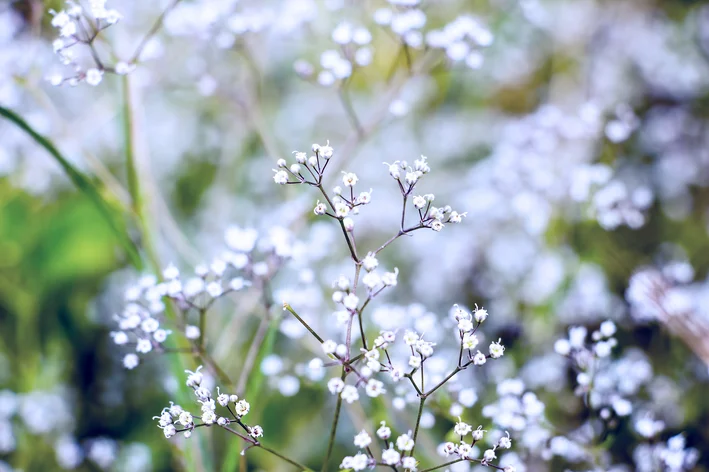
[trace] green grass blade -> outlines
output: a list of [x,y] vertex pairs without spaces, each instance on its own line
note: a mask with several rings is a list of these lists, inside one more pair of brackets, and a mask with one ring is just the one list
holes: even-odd
[[50,140],[37,132],[22,118],[10,109],[0,106],[0,115],[17,126],[26,133],[38,144],[46,150],[58,163],[79,191],[83,192],[92,201],[113,230],[121,244],[124,248],[131,262],[137,269],[142,270],[143,263],[137,248],[127,232],[124,224],[116,221],[114,209],[104,198],[93,181],[73,166],[58,150]]
[[[244,398],[248,400],[259,398],[264,382],[264,375],[260,368],[261,362],[264,358],[273,352],[278,331],[279,319],[275,319],[271,322],[255,363],[254,368],[247,383],[247,387]],[[223,463],[222,472],[232,472],[239,470],[242,472],[238,465],[241,451],[245,445],[239,440],[231,443],[227,450]]]

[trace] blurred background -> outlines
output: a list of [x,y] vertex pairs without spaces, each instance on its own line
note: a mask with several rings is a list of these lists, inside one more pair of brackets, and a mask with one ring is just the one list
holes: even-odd
[[[407,319],[445,347],[445,339],[432,328],[455,303],[484,305],[491,314],[485,333],[488,340],[505,339],[505,361],[479,377],[461,379],[461,386],[428,412],[423,450],[431,463],[462,406],[482,425],[504,379],[519,379],[545,403],[548,440],[573,430],[585,454],[560,441],[515,452],[527,470],[655,470],[709,470],[709,279],[709,3],[689,0],[478,0],[446,1],[248,0],[108,1],[123,17],[102,32],[95,48],[110,68],[139,52],[136,69],[126,76],[106,73],[98,85],[68,83],[80,70],[63,65],[53,43],[58,36],[51,12],[67,8],[62,1],[6,0],[0,3],[0,104],[48,141],[34,138],[5,115],[0,120],[0,470],[292,470],[271,457],[253,450],[243,460],[233,454],[242,448],[216,430],[184,440],[166,441],[153,419],[182,386],[181,368],[197,367],[190,357],[148,356],[135,371],[123,369],[123,352],[110,338],[127,286],[172,262],[186,271],[219,255],[227,227],[288,227],[309,249],[274,284],[274,298],[302,307],[327,332],[331,285],[348,260],[336,228],[313,219],[314,193],[271,181],[276,160],[329,140],[335,151],[330,185],[340,181],[339,170],[356,171],[363,189],[373,188],[373,206],[356,220],[363,247],[375,247],[397,229],[399,193],[382,163],[428,156],[432,171],[421,186],[468,216],[461,225],[400,240],[383,258],[386,266],[401,269],[399,288],[374,305],[372,337],[392,319]],[[258,360],[253,419],[264,427],[270,445],[319,468],[334,402],[306,366],[316,352],[294,325],[283,322]],[[633,414],[620,415],[602,438],[586,439],[588,414],[575,390],[575,373],[552,347],[575,324],[595,329],[607,318],[617,323],[619,343],[605,372],[604,399],[632,401]],[[258,307],[247,296],[215,305],[209,345],[225,370],[235,375],[259,323]],[[409,398],[392,388],[393,403],[373,401],[348,410],[333,458],[354,454],[352,435],[386,418],[405,433],[416,411]],[[642,461],[652,447],[681,432],[699,457],[678,468]],[[658,436],[648,441],[637,422],[651,417],[665,424]],[[50,84],[57,76],[68,80],[61,87]]]

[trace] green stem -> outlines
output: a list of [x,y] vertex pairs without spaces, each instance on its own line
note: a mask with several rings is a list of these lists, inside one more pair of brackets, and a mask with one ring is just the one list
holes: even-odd
[[322,344],[324,342],[323,338],[316,333],[295,311],[289,304],[285,303],[283,305],[284,309],[288,311],[295,316],[302,325]]
[[425,396],[420,398],[419,408],[418,410],[413,437],[414,445],[411,450],[410,456],[413,456],[416,444],[417,437],[419,429],[426,397]]
[[421,471],[418,472],[429,472],[444,468],[450,465],[464,461],[464,459],[460,458],[437,466],[421,470]]
[[[334,418],[332,424],[329,439],[326,455],[324,461],[321,472],[327,472],[328,464],[334,445],[336,434],[337,427],[340,415],[341,408],[342,404],[342,396],[338,395]],[[341,379],[344,380],[347,375],[343,367]]]
[[301,471],[312,472],[312,469],[309,468],[283,455],[268,447],[259,444],[257,447],[266,451],[293,465],[299,468]]

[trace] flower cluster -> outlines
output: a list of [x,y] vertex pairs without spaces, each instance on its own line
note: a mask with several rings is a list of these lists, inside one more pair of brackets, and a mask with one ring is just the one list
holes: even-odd
[[[171,401],[169,407],[164,408],[160,415],[153,418],[158,420],[158,427],[162,429],[166,438],[170,438],[181,432],[186,438],[190,437],[195,429],[201,427],[208,427],[216,425],[236,435],[241,437],[252,445],[258,445],[258,438],[263,437],[263,429],[260,425],[248,426],[243,419],[250,412],[250,404],[244,399],[240,399],[237,395],[224,393],[217,386],[217,396],[213,397],[212,392],[207,386],[200,366],[194,372],[186,371],[188,375],[186,385],[192,389],[196,397],[196,401],[202,406],[200,414],[194,414]],[[229,427],[232,422],[244,430],[247,437]],[[227,410],[225,416],[217,415],[217,405]]]
[[[480,426],[473,430],[473,427],[459,418],[454,427],[454,434],[459,437],[459,442],[455,443],[450,441],[442,444],[439,448],[442,454],[447,457],[452,456],[457,457],[462,461],[477,462],[484,466],[492,467],[505,472],[515,472],[515,467],[510,465],[503,467],[496,466],[492,463],[497,459],[498,450],[504,450],[512,448],[512,442],[508,433],[499,436],[492,446],[484,451],[481,458],[477,458],[479,454],[476,444],[482,441],[487,431]],[[470,433],[471,439],[469,444],[465,439]]]
[[[120,75],[124,75],[132,71],[135,66],[122,62],[118,62],[112,67],[105,65],[100,58],[95,44],[96,40],[102,31],[117,23],[123,17],[117,10],[106,8],[106,0],[90,0],[88,10],[78,2],[67,0],[66,8],[60,11],[50,11],[53,15],[51,23],[58,31],[59,37],[53,41],[53,48],[63,65],[73,67],[74,75],[66,77],[59,73],[51,75],[48,80],[54,85],[61,85],[65,83],[74,86],[82,82],[95,86],[101,83],[105,72],[113,72]],[[83,66],[84,59],[93,64],[88,67]]]
[[372,438],[365,429],[361,431],[354,437],[354,445],[359,448],[360,452],[353,456],[345,456],[340,465],[340,469],[348,469],[359,471],[378,466],[402,467],[409,472],[417,472],[418,461],[413,456],[415,444],[410,431],[393,439],[391,428],[387,426],[386,422],[382,421],[375,434],[383,443],[381,458],[377,459],[371,451]]
[[[126,368],[133,369],[139,364],[138,354],[146,354],[154,350],[162,352],[166,350],[163,344],[173,331],[180,332],[194,347],[205,339],[200,323],[216,301],[252,286],[260,290],[268,280],[275,276],[285,261],[292,255],[293,245],[289,232],[284,229],[274,228],[267,234],[260,237],[256,229],[231,226],[225,232],[226,249],[210,263],[197,265],[191,274],[182,274],[175,265],[170,264],[163,270],[160,282],[156,276],[146,275],[125,291],[126,305],[121,313],[114,316],[119,328],[110,334],[117,345],[134,347],[135,352],[124,355],[123,363]],[[177,309],[177,317],[168,316],[168,306]],[[165,328],[169,323],[172,329]]]

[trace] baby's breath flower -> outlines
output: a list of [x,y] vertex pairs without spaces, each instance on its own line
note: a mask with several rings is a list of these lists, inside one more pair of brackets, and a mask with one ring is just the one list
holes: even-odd
[[343,184],[347,187],[354,187],[358,181],[358,179],[357,175],[353,173],[343,172]]
[[459,421],[455,423],[454,431],[456,435],[461,436],[465,436],[471,432],[472,430],[472,426],[464,422],[459,418]]
[[248,428],[249,430],[249,435],[254,438],[259,438],[263,436],[263,430],[261,426],[257,425]]
[[382,421],[379,428],[378,428],[376,433],[379,438],[383,440],[388,440],[391,436],[391,430],[386,424],[386,422]]
[[485,355],[479,351],[478,351],[473,358],[473,361],[474,365],[482,365],[486,363],[487,359]]
[[390,465],[394,465],[398,464],[401,458],[401,454],[393,448],[393,444],[390,444],[390,447],[382,452],[382,460],[385,464]]
[[243,399],[236,402],[235,407],[235,413],[240,417],[247,415],[250,410],[250,404],[245,400]]
[[273,169],[274,173],[275,173],[273,177],[275,183],[283,185],[287,183],[289,179],[288,178],[288,174],[286,171],[282,170],[277,170]]
[[499,340],[490,344],[489,349],[490,355],[491,357],[496,359],[502,357],[504,353],[505,348],[504,347],[501,343],[501,339],[497,339]]
[[326,205],[318,201],[313,211],[315,215],[323,215],[326,213],[327,209]]
[[339,378],[332,378],[328,381],[327,386],[328,390],[333,394],[337,394],[342,392],[345,386],[344,382]]
[[357,388],[351,385],[345,385],[341,393],[341,398],[349,404],[351,404],[358,400],[359,400],[359,394]]
[[364,430],[363,430],[354,437],[354,445],[361,449],[363,449],[367,447],[371,444],[372,440],[368,433]]

